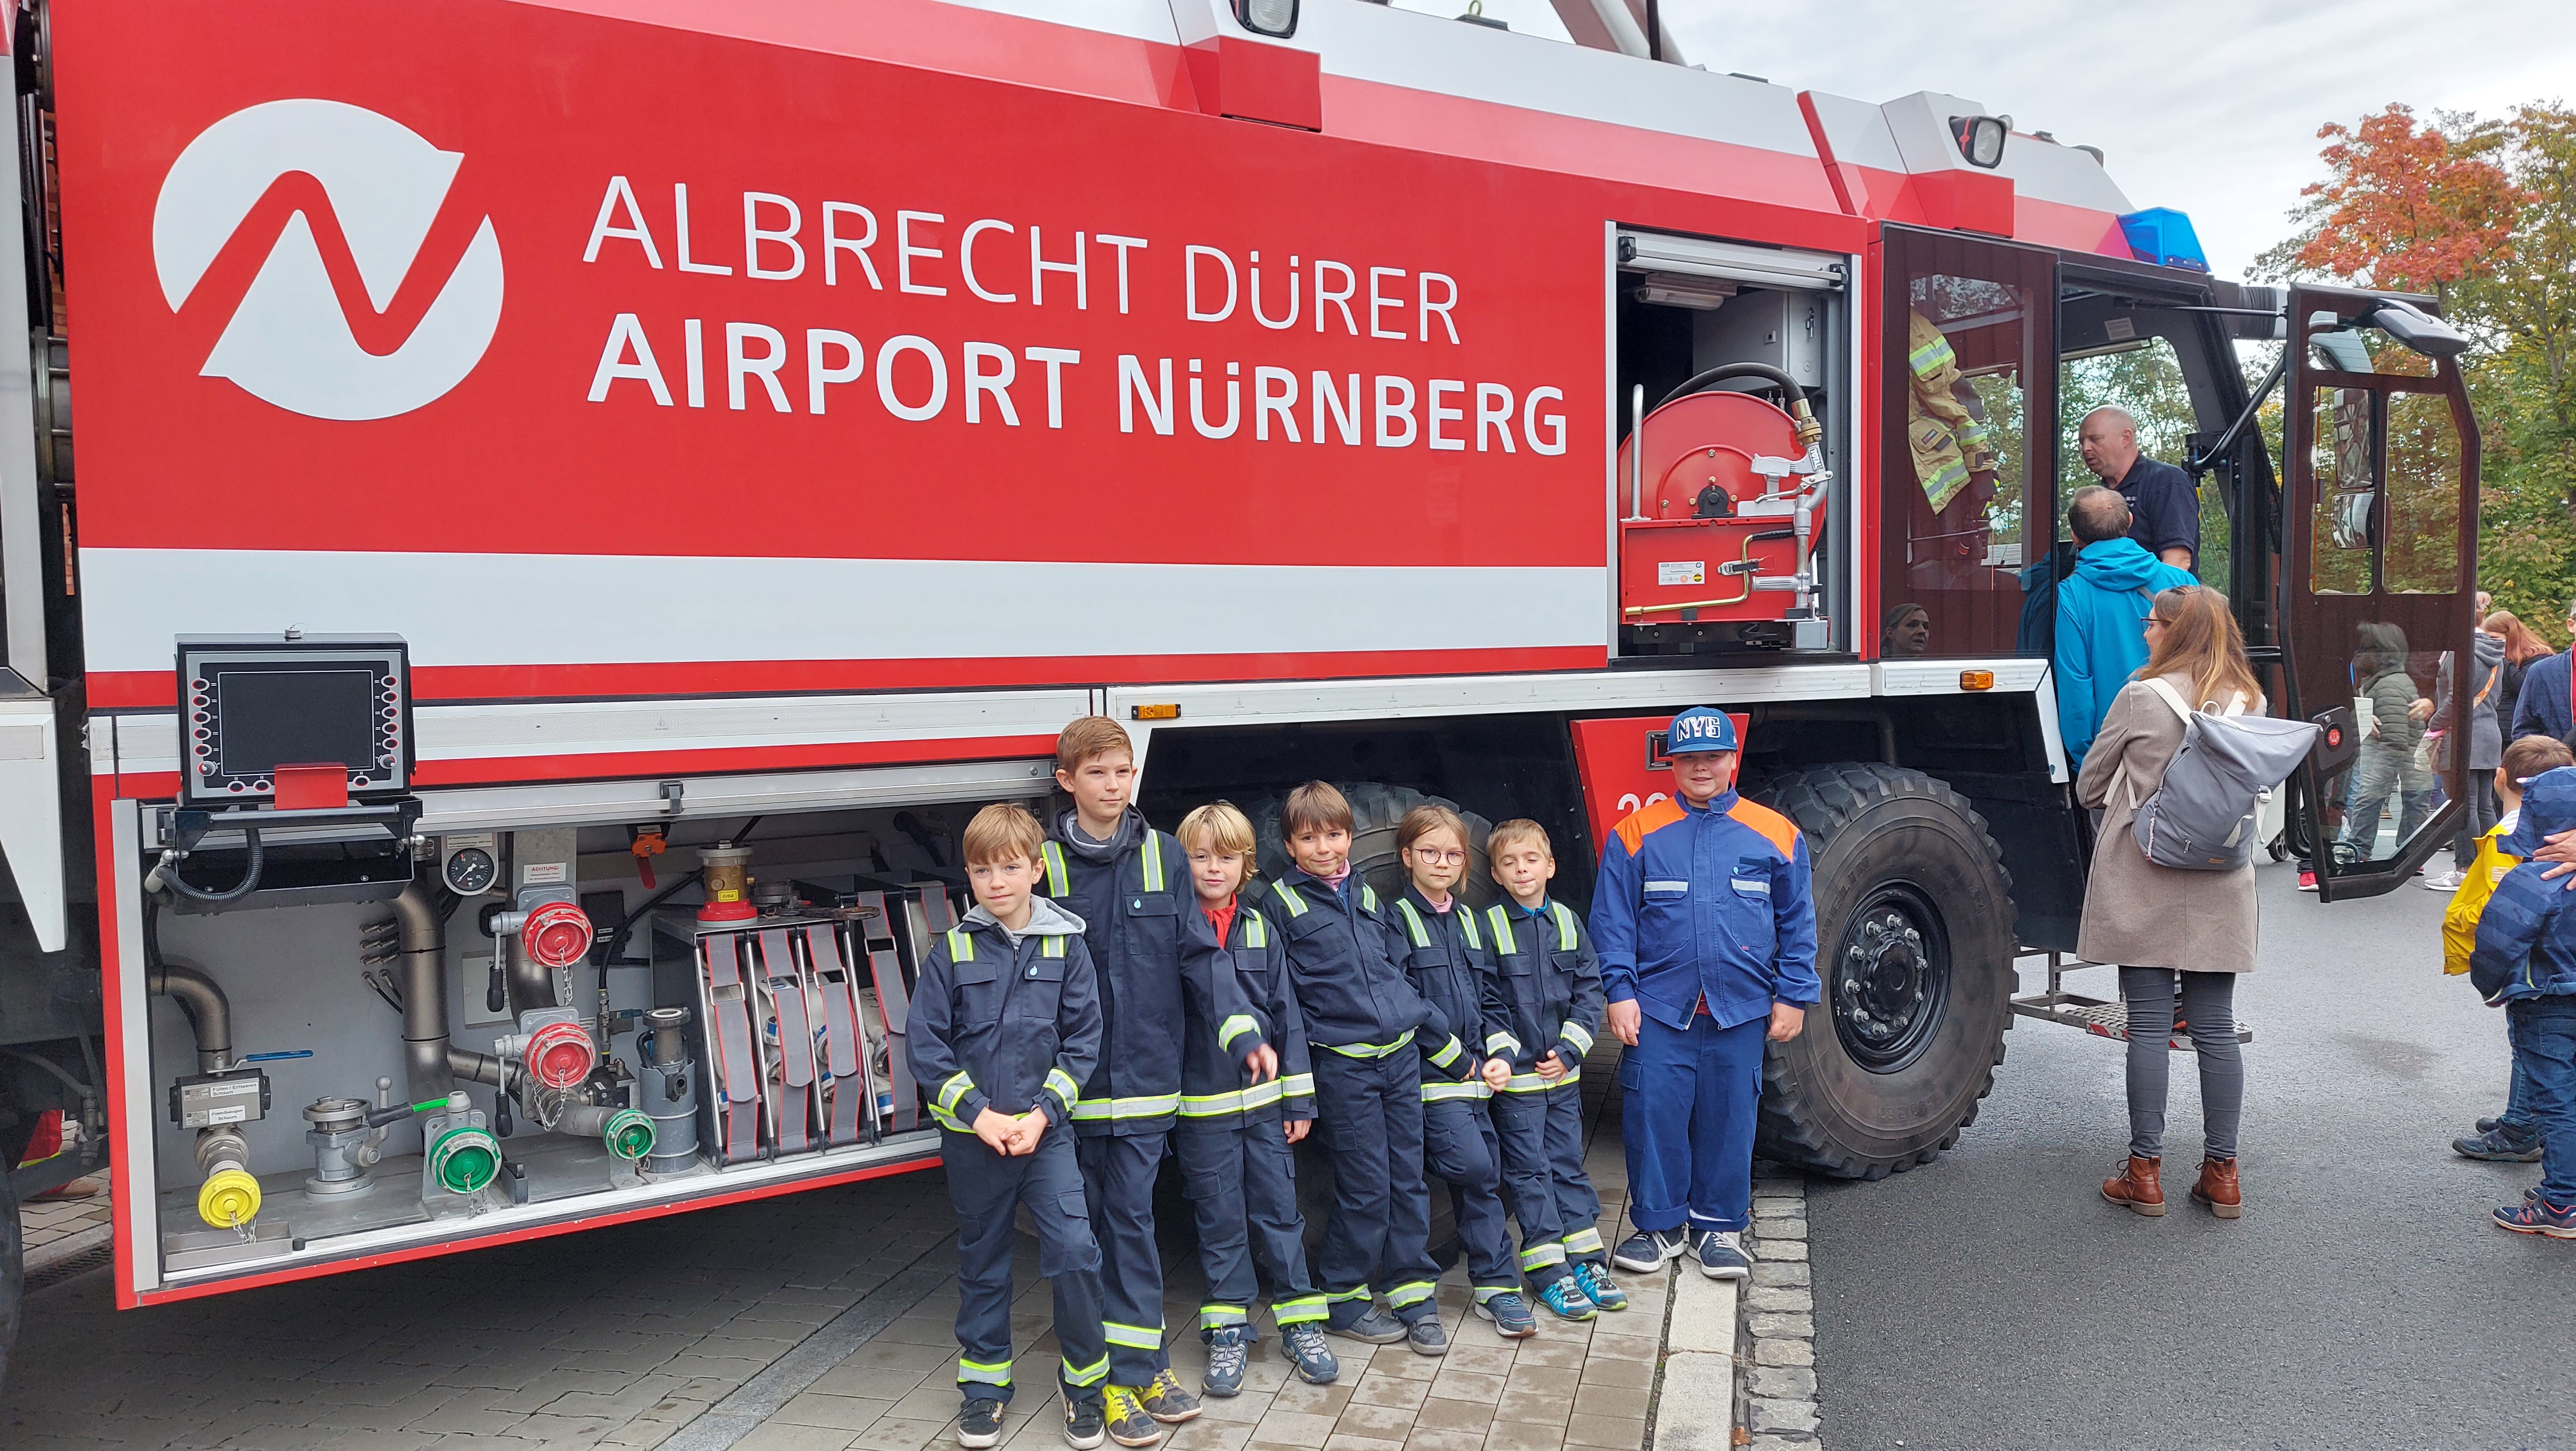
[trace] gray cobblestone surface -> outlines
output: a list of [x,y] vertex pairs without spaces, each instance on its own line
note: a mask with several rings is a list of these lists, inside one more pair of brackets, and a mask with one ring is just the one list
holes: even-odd
[[1743,1321],[1738,1340],[1738,1424],[1752,1435],[1749,1445],[1759,1451],[1819,1451],[1821,1441],[1804,1181],[1789,1170],[1757,1164],[1753,1229],[1744,1242],[1755,1263],[1744,1297]]

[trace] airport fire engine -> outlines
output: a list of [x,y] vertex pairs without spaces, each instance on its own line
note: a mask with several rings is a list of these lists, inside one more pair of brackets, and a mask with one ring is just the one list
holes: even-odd
[[[1055,733],[1085,713],[1127,724],[1155,819],[1225,796],[1262,819],[1297,781],[1344,783],[1365,870],[1390,874],[1395,818],[1425,797],[1548,826],[1575,905],[1609,825],[1666,790],[1658,733],[1680,707],[1720,704],[1746,731],[1745,789],[1794,818],[1814,853],[1825,1008],[1767,1067],[1766,1152],[1832,1176],[1882,1177],[1950,1146],[1994,1081],[2023,955],[2072,952],[2091,838],[2057,726],[2047,638],[2077,395],[2106,359],[2159,358],[2189,395],[2185,460],[2202,482],[2200,573],[2234,600],[2276,711],[2330,727],[2290,789],[2280,845],[2313,861],[2328,901],[2387,889],[2451,832],[2464,753],[2388,823],[2347,803],[2355,649],[2466,699],[2476,496],[2477,441],[2448,330],[2416,299],[2213,280],[2180,213],[2132,205],[2094,152],[1932,91],[1872,104],[1688,64],[1622,0],[1556,0],[1575,44],[1352,0],[459,0],[435,7],[21,0],[11,33],[18,224],[0,228],[0,325],[31,345],[0,377],[0,853],[0,1082],[10,1166],[58,1109],[76,1146],[0,1179],[22,1193],[112,1164],[115,1297],[135,1307],[900,1172],[938,1153],[904,1056],[906,993],[926,942],[964,906],[956,832],[982,802],[1046,798]],[[2060,989],[2023,1006],[2075,1021],[2101,1007]],[[2249,386],[2238,343],[2267,339],[2279,366]],[[2256,412],[2280,408],[2280,475]]]

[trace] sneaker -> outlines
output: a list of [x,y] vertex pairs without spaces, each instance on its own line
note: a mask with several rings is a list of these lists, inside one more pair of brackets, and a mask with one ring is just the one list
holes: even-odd
[[1419,1355],[1435,1357],[1445,1356],[1449,1348],[1449,1342],[1439,1315],[1435,1314],[1428,1315],[1406,1327],[1406,1338],[1412,1350]]
[[1325,1329],[1327,1333],[1344,1338],[1374,1344],[1388,1344],[1401,1343],[1407,1339],[1407,1330],[1402,1322],[1382,1308],[1372,1305],[1347,1323],[1326,1322]]
[[2543,1156],[2544,1140],[2536,1130],[2524,1135],[2516,1135],[2509,1126],[2500,1125],[2476,1136],[2456,1139],[2453,1144],[2454,1152],[2466,1158],[2491,1161],[2523,1163],[2538,1162]]
[[1229,1398],[1240,1394],[1248,1360],[1248,1336],[1244,1326],[1225,1326],[1209,1331],[1207,1339],[1209,1356],[1207,1369],[1203,1379],[1203,1393],[1209,1397]]
[[1642,1231],[1620,1242],[1612,1257],[1612,1263],[1620,1268],[1639,1273],[1653,1273],[1686,1253],[1689,1247],[1689,1238],[1682,1229],[1660,1231]]
[[1303,1322],[1282,1328],[1283,1348],[1300,1378],[1310,1384],[1331,1384],[1338,1376],[1338,1362],[1326,1341],[1322,1330],[1312,1322]]
[[1135,1388],[1111,1386],[1105,1389],[1102,1410],[1108,1436],[1122,1447],[1144,1447],[1154,1445],[1166,1434],[1146,1411]]
[[1493,1323],[1499,1335],[1507,1339],[1527,1338],[1536,1335],[1537,1326],[1534,1315],[1521,1295],[1516,1292],[1503,1292],[1474,1303],[1474,1314]]
[[2297,889],[2300,891],[2313,893],[2318,890],[2316,874],[2313,870],[2301,870],[2298,876]]
[[958,1419],[958,1445],[977,1451],[997,1445],[1002,1435],[1004,1405],[1001,1401],[985,1398],[966,1400]]
[[1068,1401],[1062,1435],[1067,1445],[1077,1451],[1092,1451],[1102,1445],[1104,1438],[1104,1410],[1102,1401],[1087,1399]]
[[1748,1279],[1752,1261],[1741,1250],[1741,1232],[1702,1231],[1697,1237],[1696,1252],[1701,1270],[1710,1279]]
[[2492,1217],[2498,1226],[2513,1232],[2576,1241],[2576,1205],[2553,1206],[2535,1192],[2528,1195],[2520,1205],[2497,1209]]
[[1585,1294],[1599,1310],[1607,1312],[1623,1311],[1628,1307],[1628,1297],[1600,1264],[1586,1260],[1576,1262],[1570,1269]]
[[2455,892],[2466,875],[2462,870],[2455,869],[2426,878],[2422,885],[2428,890],[2443,893]]
[[2503,1122],[2500,1118],[2487,1117],[2476,1120],[2474,1128],[2476,1133],[2483,1134],[2491,1132]]
[[1151,1382],[1137,1391],[1139,1402],[1154,1421],[1167,1425],[1184,1423],[1199,1416],[1202,1409],[1199,1401],[1182,1387],[1169,1368],[1159,1370]]
[[1570,1274],[1542,1288],[1539,1292],[1540,1302],[1561,1319],[1574,1322],[1586,1321],[1595,1318],[1598,1312],[1595,1302],[1590,1299],[1583,1285]]

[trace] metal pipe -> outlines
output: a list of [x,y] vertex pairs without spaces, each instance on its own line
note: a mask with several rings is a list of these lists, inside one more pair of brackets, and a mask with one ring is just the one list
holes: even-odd
[[502,1059],[450,1046],[446,1049],[446,1059],[450,1073],[456,1080],[476,1082],[498,1088],[502,1086],[506,1065]]
[[161,959],[147,965],[147,989],[150,994],[169,997],[178,1004],[191,1025],[196,1042],[200,1071],[213,1072],[231,1066],[232,1045],[229,1005],[222,988],[202,969],[183,961]]
[[417,1103],[448,1097],[457,1074],[451,1066],[444,963],[444,923],[431,889],[416,879],[392,901],[399,928],[403,1015],[402,1028],[408,1102]]
[[1633,388],[1632,399],[1633,424],[1630,442],[1631,462],[1631,507],[1627,518],[1632,521],[1641,520],[1645,517],[1642,512],[1643,443],[1642,424],[1645,413],[1645,389],[1641,383]]

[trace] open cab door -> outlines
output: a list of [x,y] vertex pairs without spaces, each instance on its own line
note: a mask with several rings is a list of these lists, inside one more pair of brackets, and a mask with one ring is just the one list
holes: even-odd
[[2313,867],[2324,902],[2379,895],[2404,882],[2457,829],[2469,784],[2467,726],[2483,680],[2472,651],[2479,441],[2457,360],[2465,340],[2400,299],[2338,289],[2292,288],[2287,312],[2282,633],[2288,715],[2324,726],[2316,752],[2292,778],[2288,827],[2292,845]]

